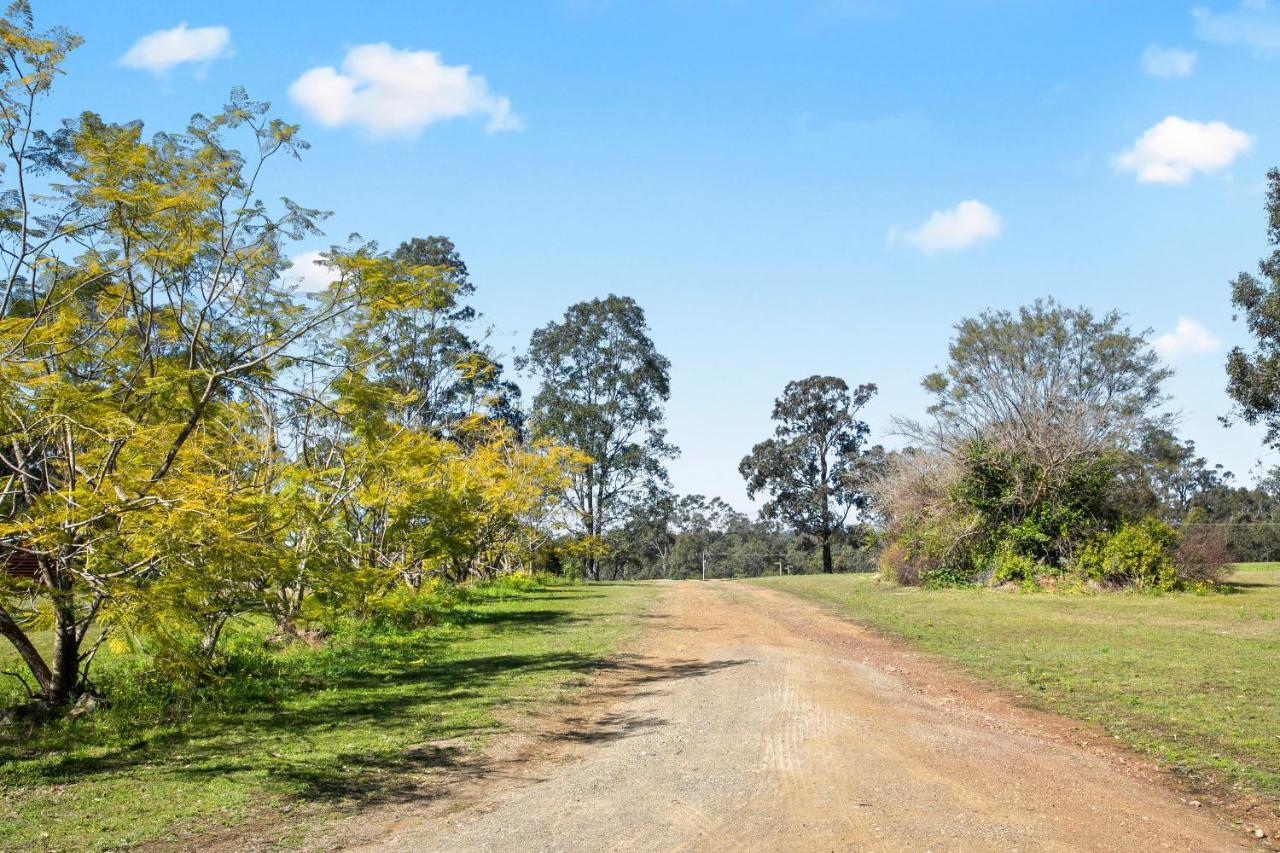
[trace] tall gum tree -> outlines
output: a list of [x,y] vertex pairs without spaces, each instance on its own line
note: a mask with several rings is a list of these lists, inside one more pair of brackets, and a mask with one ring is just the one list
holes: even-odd
[[789,383],[774,405],[773,416],[776,425],[773,437],[754,446],[738,467],[746,482],[749,498],[765,493],[770,497],[761,509],[764,516],[783,522],[801,534],[814,538],[821,548],[823,573],[833,572],[832,541],[844,529],[851,511],[867,506],[866,475],[869,461],[876,455],[876,449],[868,447],[869,426],[856,416],[877,391],[875,384],[863,384],[852,390],[842,378],[816,375]]
[[1268,219],[1268,241],[1273,251],[1259,262],[1257,275],[1242,271],[1231,284],[1232,302],[1241,314],[1254,341],[1253,351],[1234,347],[1227,357],[1228,393],[1234,402],[1234,415],[1249,424],[1261,424],[1266,428],[1265,441],[1272,448],[1280,447],[1280,168],[1268,171],[1267,215]]
[[549,323],[533,333],[527,354],[519,360],[519,367],[541,383],[532,403],[531,428],[535,436],[559,442],[585,454],[591,461],[574,476],[569,493],[584,541],[586,573],[592,580],[600,577],[599,551],[606,531],[624,519],[629,509],[657,483],[666,483],[665,461],[678,452],[665,438],[663,406],[669,397],[669,361],[657,352],[642,309],[632,298],[610,295],[569,306],[562,321]]

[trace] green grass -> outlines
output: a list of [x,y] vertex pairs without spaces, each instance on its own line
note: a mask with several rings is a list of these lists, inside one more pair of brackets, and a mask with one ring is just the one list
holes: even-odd
[[412,794],[414,771],[447,765],[500,728],[499,714],[551,700],[562,690],[585,680],[632,631],[654,595],[652,586],[615,584],[586,587],[553,587],[512,598],[483,601],[466,609],[453,623],[407,634],[345,637],[320,650],[299,649],[271,655],[259,651],[261,689],[247,684],[228,705],[207,701],[174,722],[161,722],[144,715],[132,722],[115,709],[37,730],[0,732],[0,850],[113,848],[254,821],[305,827],[363,804],[394,801]]
[[1238,570],[1252,573],[1266,571],[1280,571],[1280,562],[1258,562],[1254,563],[1246,563],[1238,564]]
[[1233,786],[1280,796],[1280,564],[1242,565],[1228,592],[1201,594],[1068,594],[1007,592],[984,589],[911,589],[888,586],[869,575],[806,576],[752,581],[828,605],[838,614],[905,640],[1015,694],[1029,704],[1100,725],[1108,733],[1200,783]]

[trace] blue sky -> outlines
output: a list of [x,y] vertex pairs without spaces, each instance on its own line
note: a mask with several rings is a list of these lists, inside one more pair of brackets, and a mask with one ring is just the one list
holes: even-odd
[[[192,111],[214,112],[237,83],[301,125],[312,146],[300,163],[278,164],[270,191],[334,213],[325,230],[334,243],[354,231],[390,247],[409,236],[448,234],[466,257],[495,347],[510,352],[573,301],[613,292],[634,296],[648,312],[657,346],[673,361],[669,432],[684,454],[671,470],[679,491],[715,494],[747,507],[736,463],[753,443],[769,435],[771,402],[788,380],[822,372],[882,388],[865,413],[878,440],[896,444],[886,432],[892,415],[919,415],[927,402],[918,380],[944,361],[952,324],[987,307],[1012,308],[1044,294],[1101,311],[1116,308],[1159,336],[1177,374],[1170,386],[1185,436],[1240,475],[1280,459],[1265,453],[1256,430],[1222,428],[1225,351],[1246,338],[1231,316],[1228,281],[1265,253],[1264,174],[1280,161],[1280,9],[1258,0],[1127,3],[1054,0],[525,0],[521,2],[137,2],[33,1],[38,25],[65,24],[86,37],[45,111],[52,118],[91,108],[111,120],[142,119],[154,130],[181,128]],[[328,245],[315,239],[297,247],[300,256]]]

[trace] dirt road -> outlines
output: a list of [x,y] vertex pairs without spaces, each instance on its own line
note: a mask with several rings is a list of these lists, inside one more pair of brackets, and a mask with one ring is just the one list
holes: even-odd
[[1081,730],[1055,717],[1022,710],[972,683],[799,600],[739,582],[671,584],[645,641],[623,665],[602,677],[589,704],[519,739],[484,772],[461,782],[429,808],[388,810],[346,827],[337,846],[374,850],[527,851],[676,850],[1243,850],[1253,840],[1151,777],[1153,769],[1101,743],[1081,743]]

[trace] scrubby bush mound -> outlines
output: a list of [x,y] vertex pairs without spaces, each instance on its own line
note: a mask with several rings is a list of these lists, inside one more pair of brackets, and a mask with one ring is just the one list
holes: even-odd
[[881,572],[893,582],[935,585],[1051,585],[1071,578],[1098,588],[1160,591],[1216,583],[1230,560],[1222,536],[1196,530],[1184,535],[1167,521],[1181,517],[1175,504],[1187,501],[1183,481],[1216,482],[1212,472],[1198,471],[1193,446],[1181,444],[1168,430],[1169,418],[1161,414],[1162,384],[1169,375],[1147,343],[1146,334],[1131,332],[1116,313],[1100,316],[1045,300],[1012,312],[988,312],[958,324],[947,367],[925,379],[924,387],[934,395],[930,423],[900,421],[899,428],[915,445],[890,460],[876,490],[876,505],[887,526]]

